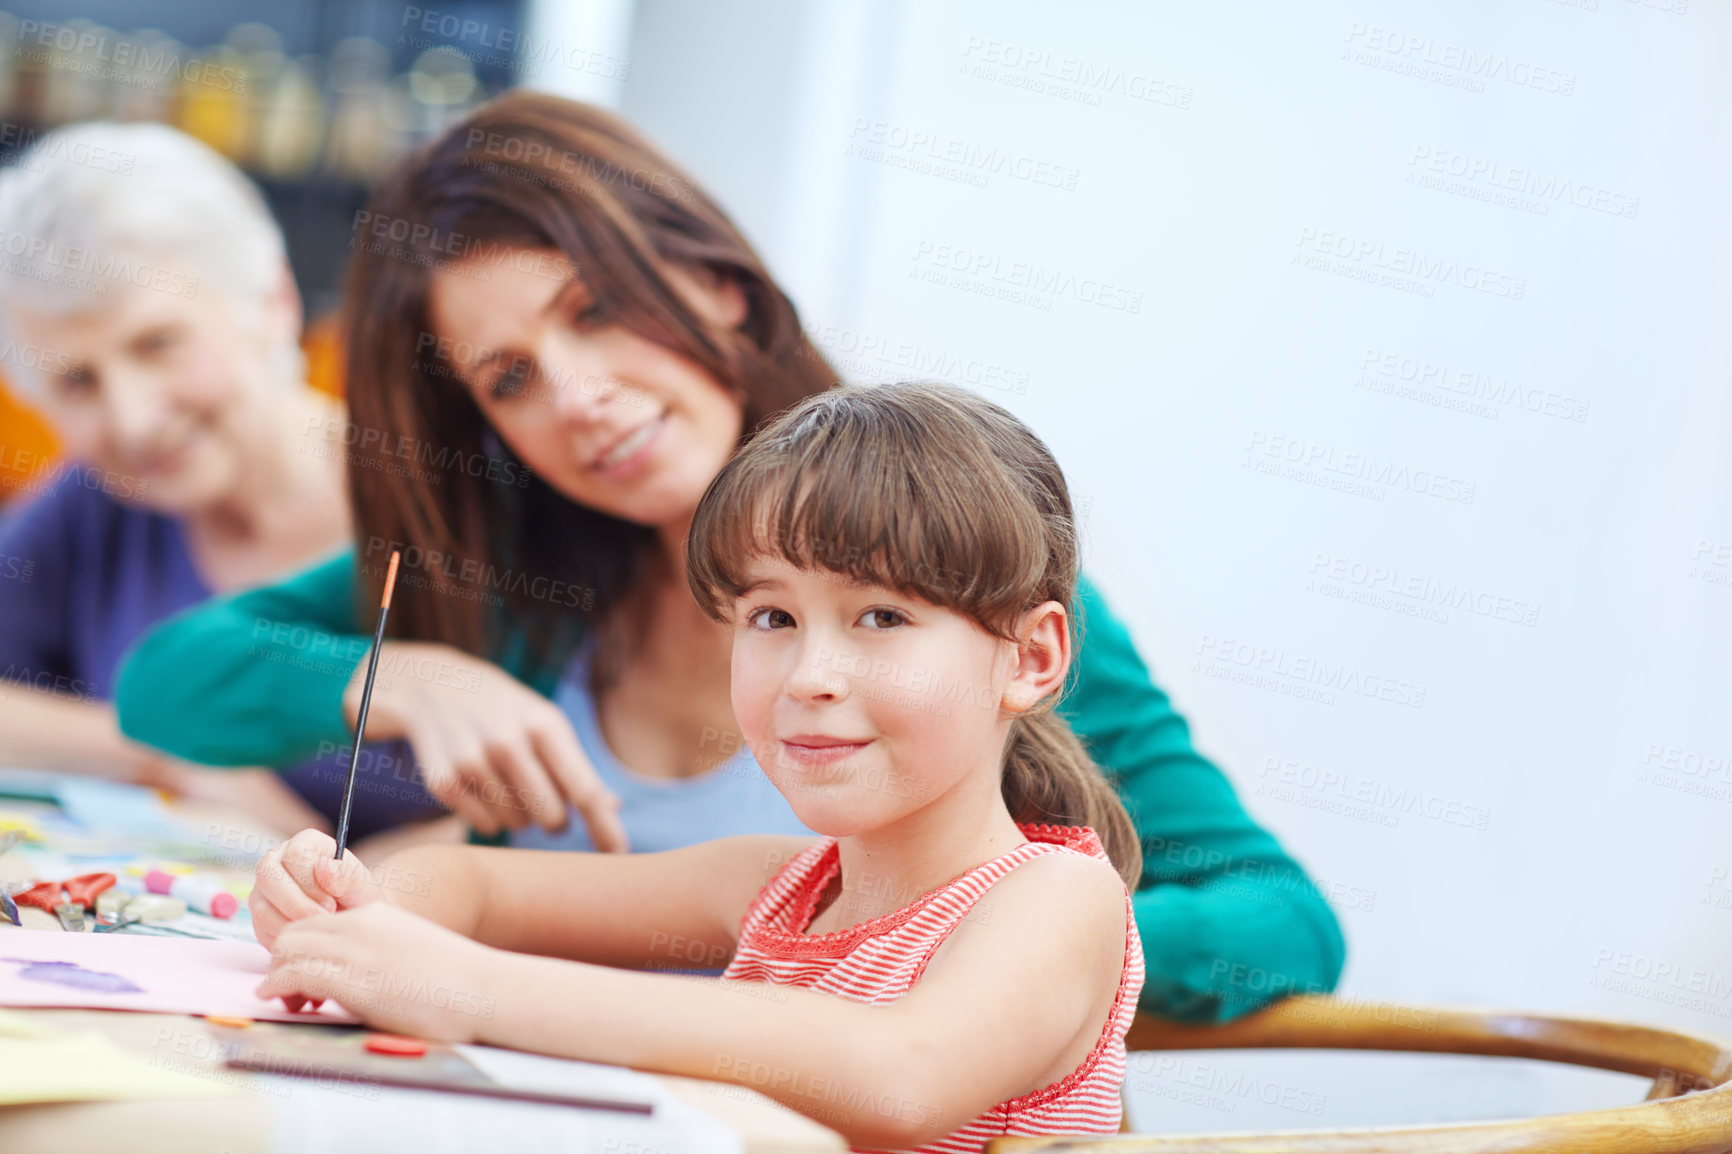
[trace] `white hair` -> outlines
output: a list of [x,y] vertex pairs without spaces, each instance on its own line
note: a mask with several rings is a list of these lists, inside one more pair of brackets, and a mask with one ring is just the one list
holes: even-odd
[[[106,296],[128,284],[147,285],[188,297],[222,296],[261,303],[277,285],[287,258],[282,234],[258,189],[232,163],[195,138],[163,124],[93,122],[63,128],[41,135],[10,165],[0,170],[0,331],[8,340],[0,355],[10,345],[11,311],[19,304],[54,316],[99,307]],[[8,379],[36,375],[7,371]]]

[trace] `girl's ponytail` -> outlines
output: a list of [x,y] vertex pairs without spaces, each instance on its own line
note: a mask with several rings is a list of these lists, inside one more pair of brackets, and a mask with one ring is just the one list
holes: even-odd
[[1129,890],[1134,891],[1141,875],[1142,857],[1139,837],[1119,797],[1065,721],[1048,707],[1013,721],[1004,763],[1002,794],[1012,818],[1018,822],[1092,827]]

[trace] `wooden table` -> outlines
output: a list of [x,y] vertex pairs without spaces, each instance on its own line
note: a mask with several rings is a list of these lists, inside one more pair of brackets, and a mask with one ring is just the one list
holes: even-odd
[[[238,1096],[0,1107],[0,1150],[49,1154],[121,1148],[133,1154],[287,1154],[271,1149],[275,1110],[289,1105],[251,1088]],[[747,1088],[673,1076],[659,1076],[680,1098],[739,1133],[748,1154],[842,1154],[848,1147],[839,1134]],[[163,1029],[173,1030],[176,1059],[184,1073],[197,1064],[230,1085],[247,1085],[252,1076],[223,1068],[212,1030],[202,1017],[122,1011],[36,1009],[9,1011],[70,1032],[95,1030],[147,1059],[162,1056]],[[380,1088],[379,1108],[389,1109],[391,1095],[418,1093]]]
[[[162,1057],[161,1037],[175,1037],[174,1061],[184,1070],[208,1069],[211,1077],[243,1090],[234,1096],[199,1099],[82,1102],[0,1108],[0,1151],[40,1154],[111,1149],[147,1154],[281,1154],[271,1148],[277,1110],[288,1104],[259,1090],[253,1076],[224,1068],[211,1027],[198,1016],[98,1010],[19,1009],[10,1011],[67,1032],[95,1031],[148,1059]],[[747,1154],[841,1154],[848,1146],[838,1133],[745,1087],[673,1076],[657,1075],[681,1099],[741,1135]],[[29,930],[0,926],[0,946],[8,933],[61,932],[52,915],[26,907],[22,912]],[[176,807],[182,816],[219,823],[222,829],[257,829],[250,821],[202,808]],[[0,880],[16,880],[25,872],[20,854],[0,855]],[[391,1096],[425,1093],[380,1087],[379,1105],[389,1110]],[[642,1151],[646,1154],[681,1154],[677,1151]]]

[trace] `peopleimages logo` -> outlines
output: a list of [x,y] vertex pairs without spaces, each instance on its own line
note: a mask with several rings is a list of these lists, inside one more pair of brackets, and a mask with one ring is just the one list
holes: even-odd
[[[1404,814],[1467,828],[1484,831],[1489,821],[1489,810],[1436,794],[1411,784],[1396,786],[1348,772],[1277,757],[1265,757],[1256,794],[1368,820],[1394,828]],[[1359,814],[1334,803],[1358,803],[1366,812]],[[1277,787],[1286,787],[1285,794]]]
[[1577,76],[1494,51],[1485,51],[1408,32],[1355,22],[1351,25],[1346,39],[1354,62],[1381,67],[1387,71],[1408,73],[1422,79],[1447,78],[1451,83],[1480,93],[1490,80],[1562,96],[1572,96]]
[[1367,347],[1361,358],[1358,384],[1373,391],[1424,398],[1433,397],[1450,408],[1496,419],[1500,412],[1518,409],[1537,415],[1578,423],[1587,421],[1591,402],[1563,394],[1513,382],[1507,378],[1473,368],[1454,366],[1444,360]]
[[150,40],[112,39],[104,32],[88,26],[80,28],[35,20],[22,20],[18,26],[16,55],[29,61],[52,64],[64,70],[81,73],[95,79],[111,79],[134,86],[156,86],[173,79],[235,93],[247,92],[247,75],[241,70],[192,57],[185,58],[165,44]]
[[1478,483],[1431,470],[1418,468],[1364,452],[1339,450],[1334,446],[1276,432],[1252,430],[1246,449],[1247,456],[1241,467],[1267,474],[1335,488],[1380,500],[1388,489],[1402,489],[1450,502],[1472,504],[1475,498]]
[[1500,190],[1534,199],[1543,215],[1548,214],[1550,203],[1563,203],[1613,216],[1634,219],[1639,212],[1640,198],[1594,185],[1540,172],[1532,167],[1508,165],[1500,161],[1419,144],[1409,162],[1408,182],[1423,181],[1426,174],[1451,177],[1470,185],[1484,185],[1489,190]]
[[0,361],[8,362],[47,375],[64,375],[70,373],[76,362],[75,358],[63,352],[27,343],[20,343],[8,337],[0,346]]
[[1339,596],[1341,591],[1330,586],[1348,586],[1370,595],[1366,603],[1385,608],[1389,598],[1404,600],[1417,609],[1412,615],[1426,616],[1420,609],[1441,613],[1441,621],[1448,622],[1448,611],[1461,609],[1482,617],[1527,626],[1538,624],[1539,604],[1453,580],[1445,581],[1425,574],[1405,571],[1400,566],[1385,566],[1317,550],[1310,568],[1308,590]]
[[1060,297],[1115,311],[1140,313],[1144,294],[1062,270],[1046,268],[1029,262],[1006,261],[999,255],[961,246],[923,240],[917,241],[912,261],[918,268],[910,271],[930,283],[946,284],[1050,310],[1052,298]]
[[41,134],[37,129],[10,122],[0,122],[0,145],[19,152],[33,148],[27,163],[31,169],[39,171],[44,162],[52,160],[121,175],[131,175],[136,163],[136,154],[120,152],[105,146],[55,133]]
[[1081,174],[1079,169],[1001,147],[988,147],[938,131],[857,117],[850,133],[850,153],[864,159],[890,162],[892,157],[901,156],[914,160],[954,166],[963,173],[982,178],[979,182],[984,187],[986,177],[996,175],[1069,191],[1075,190]]
[[1296,653],[1243,640],[1203,634],[1195,650],[1191,671],[1324,704],[1333,704],[1338,691],[1417,709],[1424,706],[1428,688],[1393,676],[1365,670],[1347,662]]
[[92,466],[81,466],[74,462],[32,450],[0,444],[0,470],[29,478],[11,490],[13,500],[48,492],[68,477],[75,483],[127,500],[144,497],[149,491],[149,481]]
[[1103,93],[1182,110],[1190,107],[1193,91],[1190,87],[1170,81],[1155,70],[1139,71],[998,40],[969,37],[962,55],[963,62],[959,70],[966,75],[1090,105],[1101,105]]
[[1709,538],[1700,538],[1691,556],[1692,564],[1687,576],[1707,583],[1724,587],[1732,586],[1732,542],[1722,541],[1717,543]]
[[[995,389],[1017,394],[1027,393],[1030,373],[978,358],[966,358],[939,347],[859,331],[842,326],[810,322],[804,330],[814,350],[822,350],[822,355],[840,367],[872,382],[882,383],[912,378],[939,378],[948,382]],[[802,349],[802,355],[818,355]]]
[[[1331,258],[1362,274],[1361,279],[1375,280],[1379,272],[1409,281],[1427,289],[1436,284],[1446,284],[1518,302],[1525,297],[1526,278],[1496,271],[1479,264],[1431,255],[1414,248],[1388,247],[1382,240],[1304,226],[1296,243],[1299,251],[1292,263],[1301,263],[1301,257]],[[1344,271],[1325,267],[1322,271]]]
[[106,281],[117,281],[189,298],[198,296],[199,279],[176,270],[133,259],[130,255],[100,254],[90,249],[56,243],[24,234],[0,232],[0,253],[8,270],[37,279],[65,284],[99,296],[107,293]]
[[[303,432],[303,443],[317,431],[317,438],[328,448],[321,456],[333,457],[337,445],[357,451],[345,456],[351,465],[411,476],[426,482],[438,483],[443,472],[456,472],[520,488],[527,487],[532,476],[528,469],[514,461],[497,458],[478,451],[468,452],[456,447],[436,445],[410,436],[339,419],[308,416]],[[406,462],[413,461],[427,468],[419,470],[397,465],[393,458]]]
[[509,26],[492,25],[457,12],[405,6],[400,23],[400,39],[414,47],[428,47],[428,43],[418,38],[405,39],[411,31],[443,38],[447,41],[493,50],[511,59],[530,76],[540,76],[539,67],[551,64],[609,79],[624,81],[629,76],[630,62],[623,58],[579,45],[569,45],[545,36],[537,36]]

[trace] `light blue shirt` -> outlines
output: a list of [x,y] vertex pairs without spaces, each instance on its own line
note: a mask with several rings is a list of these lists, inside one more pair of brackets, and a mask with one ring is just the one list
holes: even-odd
[[[623,765],[604,741],[589,684],[589,646],[585,645],[568,667],[553,698],[569,720],[581,745],[603,784],[622,800],[620,815],[633,852],[666,851],[721,837],[756,833],[811,834],[759,767],[749,748],[744,747],[720,766],[696,777],[669,779],[644,777]],[[573,808],[566,830],[553,835],[536,825],[508,836],[512,847],[588,851],[594,848],[582,817]]]

